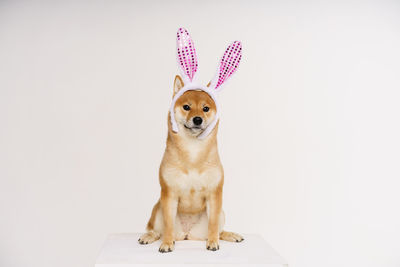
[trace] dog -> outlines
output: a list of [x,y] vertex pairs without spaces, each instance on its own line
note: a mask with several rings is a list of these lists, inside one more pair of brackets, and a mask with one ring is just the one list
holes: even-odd
[[[175,77],[173,89],[173,101],[168,118],[168,133],[165,152],[159,170],[159,180],[161,188],[161,197],[154,206],[146,228],[147,232],[138,239],[139,244],[151,244],[162,237],[162,242],[159,248],[159,252],[170,252],[174,250],[175,241],[182,240],[205,240],[207,250],[215,251],[219,249],[219,239],[234,242],[241,242],[245,239],[237,233],[223,231],[225,216],[222,207],[222,198],[224,179],[224,171],[219,157],[217,145],[217,136],[219,119],[218,114],[218,105],[212,88],[218,88],[217,84],[221,81],[220,75],[205,88],[194,84],[191,75],[197,67],[197,59],[189,62],[189,69],[183,62],[182,66],[185,82],[179,74]],[[178,39],[187,43],[183,46],[178,42],[178,52],[193,46],[190,36],[185,29],[181,28],[178,31]],[[227,59],[223,58],[221,65],[225,67]],[[217,72],[224,72],[224,67]],[[239,63],[239,58],[234,65]],[[241,53],[241,44],[239,52]]]

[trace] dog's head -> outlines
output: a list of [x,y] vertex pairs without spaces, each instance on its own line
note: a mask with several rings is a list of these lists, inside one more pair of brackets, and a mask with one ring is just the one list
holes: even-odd
[[[210,124],[210,123],[214,121],[216,113],[216,105],[213,99],[206,92],[199,90],[189,90],[182,94],[176,102],[174,108],[175,116],[177,124],[181,126],[180,128],[189,134],[193,136],[197,136],[203,132]],[[174,95],[184,86],[183,82],[180,76],[176,75],[174,83]]]

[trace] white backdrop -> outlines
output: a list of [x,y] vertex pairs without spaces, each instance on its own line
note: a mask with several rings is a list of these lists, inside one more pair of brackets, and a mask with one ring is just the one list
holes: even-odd
[[157,173],[166,138],[166,119],[171,97],[173,77],[178,72],[175,60],[175,35],[178,27],[183,26],[192,34],[199,54],[200,80],[206,83],[213,75],[219,58],[230,41],[237,39],[243,41],[244,55],[240,69],[221,94],[222,111],[219,138],[220,151],[226,174],[224,206],[227,216],[227,229],[243,233],[260,233],[293,267],[346,266],[400,266],[400,217],[399,213],[400,159],[399,93],[400,87],[400,2],[372,1],[311,2],[287,1],[230,1],[214,3],[210,1],[100,1],[68,3],[1,1],[0,10],[0,266],[9,267],[83,267],[92,265],[103,241],[109,232],[142,232],[159,193]]

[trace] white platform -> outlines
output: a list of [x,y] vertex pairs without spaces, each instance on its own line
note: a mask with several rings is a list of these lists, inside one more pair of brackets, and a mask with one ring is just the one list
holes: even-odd
[[244,235],[245,240],[240,243],[236,243],[220,241],[220,250],[216,251],[210,251],[206,250],[205,241],[177,241],[175,245],[175,251],[168,253],[162,253],[158,252],[160,241],[147,245],[140,245],[138,242],[139,234],[112,234],[106,240],[96,261],[95,267],[131,267],[180,266],[189,265],[193,267],[202,266],[212,267],[210,266],[226,267],[230,266],[239,267],[249,266],[256,267],[287,267],[286,261],[281,257],[258,235]]

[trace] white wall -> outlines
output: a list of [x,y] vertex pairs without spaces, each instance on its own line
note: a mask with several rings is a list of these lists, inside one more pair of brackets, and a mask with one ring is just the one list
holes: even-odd
[[177,71],[175,59],[175,32],[180,25],[188,28],[195,40],[200,62],[200,78],[205,84],[213,75],[218,59],[229,42],[238,39],[244,42],[244,59],[238,72],[221,95],[222,117],[219,136],[221,156],[226,170],[224,205],[227,216],[227,229],[245,233],[259,232],[295,267],[344,266],[400,266],[400,217],[399,213],[400,159],[399,93],[400,87],[400,3],[383,1],[355,2],[244,1],[240,2],[182,1],[168,2],[100,1],[68,3],[1,1],[0,9],[0,266],[75,267],[91,266],[106,235],[113,232],[135,232],[143,230],[159,192],[157,169],[163,152],[166,135],[166,118],[171,96],[173,78]]

